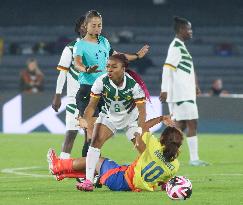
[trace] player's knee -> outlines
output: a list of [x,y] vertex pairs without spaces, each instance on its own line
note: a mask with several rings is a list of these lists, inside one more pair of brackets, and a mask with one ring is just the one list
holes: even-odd
[[78,132],[77,130],[68,130],[66,134],[67,137],[71,138],[75,138]]
[[104,138],[100,137],[102,136],[96,135],[92,137],[91,146],[97,148],[101,148],[105,141]]

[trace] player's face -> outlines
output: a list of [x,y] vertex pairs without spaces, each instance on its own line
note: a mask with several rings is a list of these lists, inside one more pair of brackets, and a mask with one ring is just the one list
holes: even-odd
[[102,19],[98,17],[95,17],[91,18],[88,22],[86,26],[87,32],[88,34],[93,35],[99,35],[101,33],[102,29]]
[[36,70],[37,64],[35,61],[33,61],[29,63],[28,66],[28,70],[32,71]]
[[121,81],[119,80],[123,79],[124,74],[125,70],[125,68],[124,68],[122,63],[118,60],[109,59],[108,63],[106,67],[108,75],[109,78],[113,81]]
[[192,28],[190,21],[188,24],[183,27],[183,35],[185,40],[188,40],[192,38],[192,33],[193,35]]

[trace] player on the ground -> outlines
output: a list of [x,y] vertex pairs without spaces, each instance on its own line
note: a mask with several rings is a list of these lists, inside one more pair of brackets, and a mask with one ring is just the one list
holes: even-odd
[[[177,159],[179,153],[179,149],[183,140],[183,133],[174,127],[167,127],[162,133],[159,139],[155,137],[149,132],[149,128],[164,120],[162,115],[161,117],[155,118],[146,122],[144,128],[145,133],[142,136],[136,133],[137,139],[137,143],[143,144],[143,152],[134,162],[129,165],[119,165],[115,162],[107,158],[100,157],[96,166],[96,170],[100,177],[100,182],[104,185],[108,186],[110,190],[117,191],[142,191],[140,190],[154,191],[159,183],[165,183],[176,174],[179,168],[179,163]],[[61,180],[66,177],[66,173],[78,172],[83,173],[85,172],[86,162],[85,158],[62,160],[56,156],[54,150],[50,149],[47,155],[49,164],[49,168],[53,175],[61,176]],[[82,183],[78,183],[76,188],[83,190]],[[67,175],[68,178],[71,175]]]
[[190,156],[190,160],[189,164],[193,166],[205,166],[209,163],[199,160],[198,149],[197,124],[198,114],[198,110],[196,102],[196,97],[200,92],[197,81],[195,78],[194,67],[192,57],[186,47],[184,42],[192,38],[192,29],[191,24],[188,20],[178,17],[174,17],[174,27],[176,35],[174,39],[171,43],[169,47],[167,57],[163,69],[162,81],[160,99],[163,102],[168,102],[170,112],[173,116],[176,121],[177,127],[184,131],[187,127],[187,139],[189,150]]
[[[86,108],[89,102],[91,88],[95,80],[100,76],[106,73],[106,66],[109,56],[116,54],[117,52],[112,49],[109,42],[105,37],[101,35],[102,29],[102,16],[96,10],[92,10],[86,13],[85,19],[84,26],[86,30],[86,34],[80,41],[76,43],[74,48],[75,68],[80,71],[79,77],[80,87],[76,97],[76,101],[80,116],[83,116],[85,108]],[[103,104],[102,99],[101,99],[90,121],[90,125],[87,130],[89,140],[86,143],[86,149],[88,149],[91,139],[93,128],[94,123],[96,120]],[[149,46],[145,45],[141,50],[134,54],[125,54],[129,61],[135,60],[143,57],[148,51]]]
[[[84,112],[83,118],[80,118],[80,127],[88,127],[91,123],[93,114],[102,95],[105,103],[95,123],[95,124],[92,136],[92,141],[87,154],[86,179],[83,184],[83,189],[88,190],[93,189],[93,178],[96,164],[98,161],[100,154],[100,150],[104,143],[115,134],[117,130],[125,129],[127,138],[135,144],[136,142],[134,133],[138,133],[141,134],[145,122],[146,114],[145,103],[146,101],[144,92],[140,86],[126,71],[129,62],[123,54],[115,54],[109,58],[107,65],[107,73],[99,77],[94,83],[92,87],[90,97],[91,95],[90,101]],[[139,146],[137,150],[141,150]]]
[[[76,94],[79,88],[79,84],[78,79],[79,72],[74,68],[73,49],[74,45],[78,41],[85,35],[85,31],[83,25],[85,17],[81,16],[75,23],[75,32],[78,34],[79,38],[67,44],[63,51],[59,62],[57,68],[60,71],[57,79],[56,92],[53,99],[52,105],[53,109],[57,112],[61,105],[61,96],[64,85],[67,80],[67,97],[68,99],[66,107],[66,120],[65,118],[66,126],[66,133],[64,142],[62,146],[62,151],[60,154],[60,158],[64,159],[69,158],[73,145],[75,139],[77,135],[79,128],[76,126],[78,122],[75,118],[78,116],[78,112],[76,104]],[[82,156],[86,156],[85,149],[85,144],[84,146]]]

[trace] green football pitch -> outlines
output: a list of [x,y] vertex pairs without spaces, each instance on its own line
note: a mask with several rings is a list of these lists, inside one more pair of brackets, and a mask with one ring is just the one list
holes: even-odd
[[[138,193],[128,192],[113,192],[104,187],[93,192],[80,192],[75,189],[75,179],[66,179],[60,182],[55,181],[49,174],[46,159],[46,155],[48,148],[52,147],[59,153],[61,145],[63,141],[63,136],[44,133],[33,133],[35,134],[17,135],[10,135],[0,134],[0,205],[18,204],[23,205],[27,204],[32,205],[43,204],[52,205],[56,204],[71,205],[77,204],[84,205],[94,204],[115,205],[123,204],[133,205],[152,204],[150,205],[164,204],[179,204],[208,205],[219,204],[234,205],[243,204],[243,135],[230,135],[222,134],[218,135],[212,134],[200,134],[199,137],[201,159],[211,162],[211,166],[205,167],[190,167],[188,164],[188,149],[185,141],[179,159],[181,163],[180,169],[177,175],[183,175],[187,177],[192,181],[193,187],[192,197],[184,202],[180,201],[173,201],[168,198],[165,192],[158,191],[154,192],[142,192]],[[133,147],[122,134],[118,134],[115,138],[108,141],[102,150],[102,155],[110,158],[120,163],[127,163],[131,162],[135,159],[137,154]],[[72,155],[74,157],[78,157],[82,146],[82,137],[79,136],[76,140]]]

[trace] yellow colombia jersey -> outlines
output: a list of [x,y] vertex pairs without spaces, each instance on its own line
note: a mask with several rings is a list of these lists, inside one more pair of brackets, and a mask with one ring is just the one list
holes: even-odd
[[163,155],[163,146],[160,145],[159,139],[154,137],[150,132],[146,132],[142,137],[143,140],[146,145],[146,149],[134,164],[135,165],[133,169],[134,173],[132,183],[135,189],[140,189],[144,190],[153,191],[157,186],[158,182],[164,181],[162,182],[164,182],[168,181],[171,177],[175,175],[179,168],[179,163],[177,159],[171,162],[166,162],[166,161]]

